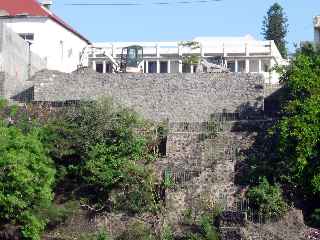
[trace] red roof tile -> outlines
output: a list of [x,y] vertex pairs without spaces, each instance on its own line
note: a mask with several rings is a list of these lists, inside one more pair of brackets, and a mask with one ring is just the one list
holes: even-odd
[[0,10],[4,10],[8,13],[10,17],[14,17],[18,15],[25,14],[29,16],[49,17],[60,25],[73,33],[85,41],[89,44],[91,42],[75,30],[69,25],[57,16],[48,10],[41,6],[42,5],[35,0],[0,0]]

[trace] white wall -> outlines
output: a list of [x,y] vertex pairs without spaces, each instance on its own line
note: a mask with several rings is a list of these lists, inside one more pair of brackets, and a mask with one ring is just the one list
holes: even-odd
[[320,28],[315,28],[314,31],[314,40],[316,43],[320,43]]
[[[189,47],[179,47],[179,42],[122,42],[104,43],[102,42],[93,44],[94,47],[98,47],[103,49],[89,48],[86,53],[87,57],[86,60],[101,62],[105,60],[97,56],[88,56],[93,53],[97,55],[102,54],[105,52],[116,57],[121,53],[122,48],[132,45],[139,45],[143,47],[144,53],[144,59],[146,62],[146,67],[148,66],[148,62],[163,61],[177,61],[181,60],[181,55],[195,54],[207,58],[218,56],[224,56],[225,60],[233,63],[238,66],[233,69],[236,71],[241,71],[239,65],[243,66],[242,71],[247,72],[262,73],[265,77],[265,82],[268,84],[279,84],[279,75],[272,68],[278,65],[287,65],[288,61],[282,57],[274,41],[263,41],[257,40],[248,35],[243,37],[198,37],[193,40],[200,43],[200,48],[192,49]],[[183,72],[179,65],[174,67],[173,66],[172,71]],[[268,68],[267,70],[261,65],[264,61],[268,61]],[[95,69],[94,64],[88,64]],[[145,69],[145,72],[150,72],[149,69]]]
[[79,64],[79,57],[82,50],[87,44],[86,42],[73,33],[63,27],[51,19],[46,17],[28,17],[24,18],[7,19],[7,24],[11,29],[17,33],[34,33],[34,39],[31,50],[43,58],[47,60],[47,68],[53,70],[58,70],[64,72],[71,72],[77,69],[77,65]]
[[315,16],[314,19],[314,40],[316,43],[320,43],[320,16]]
[[0,72],[5,72],[4,95],[8,98],[25,89],[25,88],[28,83],[26,80],[30,77],[36,72],[46,68],[46,62],[37,55],[29,51],[29,45],[19,36],[4,24],[0,20]]

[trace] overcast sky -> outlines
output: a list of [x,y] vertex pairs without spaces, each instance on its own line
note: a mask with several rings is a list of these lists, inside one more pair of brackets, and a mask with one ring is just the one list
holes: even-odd
[[[257,38],[261,39],[261,29],[263,17],[266,14],[267,10],[275,1],[269,0],[222,0],[218,2],[211,0],[207,3],[200,0],[184,0],[194,2],[190,4],[176,3],[183,0],[54,0],[54,4],[52,10],[93,42],[114,41],[155,41],[178,40],[190,40],[197,36],[241,36],[250,34]],[[287,39],[290,50],[293,51],[293,44],[301,41],[313,39],[313,29],[312,18],[316,15],[320,15],[320,0],[282,0],[278,1],[283,7],[288,17],[289,23],[289,31]],[[69,3],[137,3],[140,5],[126,6],[70,6]],[[166,2],[170,4],[156,5],[157,2]]]

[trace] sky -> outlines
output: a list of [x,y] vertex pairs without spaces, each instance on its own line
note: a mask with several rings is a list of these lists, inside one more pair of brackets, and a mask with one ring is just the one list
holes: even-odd
[[[211,0],[207,3],[199,1],[192,0],[193,4],[177,4],[180,0],[54,0],[52,11],[62,18],[92,42],[138,41],[174,41],[191,40],[195,37],[202,36],[242,36],[249,34],[259,39],[263,39],[261,33],[262,21],[268,9],[275,1],[273,0],[222,0],[218,2]],[[294,51],[294,44],[307,40],[313,40],[313,17],[320,14],[320,0],[279,0],[288,18],[289,28],[287,39],[289,51]],[[138,3],[141,5],[135,6],[73,6],[72,3]],[[155,5],[154,2],[169,2],[169,5]]]

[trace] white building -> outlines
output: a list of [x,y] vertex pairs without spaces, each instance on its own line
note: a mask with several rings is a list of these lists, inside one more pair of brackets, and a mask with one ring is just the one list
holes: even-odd
[[320,43],[320,16],[316,16],[315,18],[314,16],[314,39],[315,43]]
[[112,65],[106,56],[108,55],[119,61],[121,54],[122,48],[133,45],[138,45],[143,47],[144,57],[144,67],[143,71],[146,73],[165,73],[192,72],[196,72],[196,66],[191,66],[183,63],[183,57],[192,55],[196,55],[212,63],[222,64],[230,69],[231,72],[261,73],[265,75],[266,82],[271,84],[278,83],[279,75],[272,70],[275,65],[282,65],[288,63],[282,57],[278,49],[273,41],[261,41],[254,39],[252,36],[248,35],[243,37],[197,37],[191,41],[199,43],[199,48],[193,49],[189,47],[185,47],[181,46],[180,42],[125,42],[103,43],[95,43],[93,48],[88,48],[86,60],[87,64],[95,70],[102,73],[108,72],[112,72]]
[[17,33],[31,44],[31,51],[37,54],[47,62],[47,68],[53,70],[57,70],[65,72],[71,72],[77,69],[81,52],[90,42],[84,37],[63,21],[49,10],[52,2],[47,0],[41,4],[35,0],[0,0],[0,21],[5,22],[7,26]]

